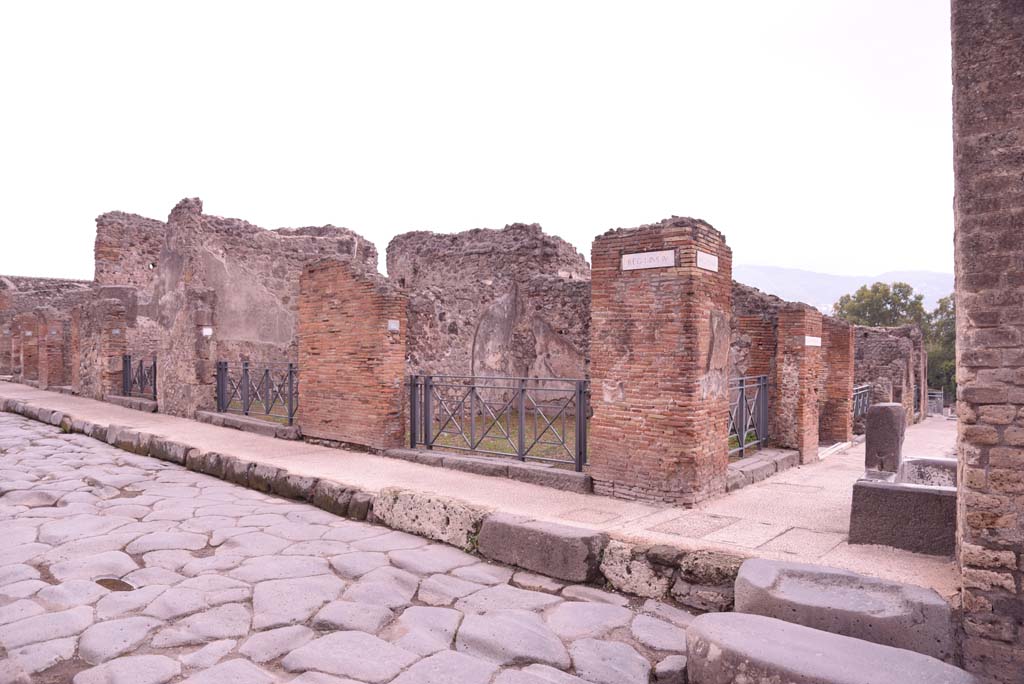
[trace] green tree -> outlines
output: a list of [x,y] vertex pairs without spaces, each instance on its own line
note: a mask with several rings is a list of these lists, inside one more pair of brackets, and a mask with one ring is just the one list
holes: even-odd
[[935,309],[929,314],[926,344],[928,355],[928,367],[929,387],[944,390],[947,401],[955,397],[956,389],[955,373],[956,369],[955,356],[956,329],[955,324],[955,302],[952,294],[939,300]]
[[895,282],[891,286],[879,281],[870,286],[862,286],[855,293],[844,295],[836,302],[833,308],[834,315],[854,324],[877,327],[890,327],[909,324],[916,324],[923,330],[927,329],[928,317],[923,304],[923,295],[915,294],[911,285],[901,282]]

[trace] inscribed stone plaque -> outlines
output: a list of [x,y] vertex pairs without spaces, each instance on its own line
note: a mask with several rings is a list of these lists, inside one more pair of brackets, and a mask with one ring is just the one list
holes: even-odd
[[805,336],[805,346],[822,347],[822,341],[821,337],[815,336]]
[[672,267],[676,266],[675,259],[675,249],[657,251],[627,254],[622,254],[621,261],[621,271]]
[[719,268],[718,263],[718,257],[715,255],[703,252],[698,250],[696,253],[696,261],[698,268],[714,272],[718,272]]

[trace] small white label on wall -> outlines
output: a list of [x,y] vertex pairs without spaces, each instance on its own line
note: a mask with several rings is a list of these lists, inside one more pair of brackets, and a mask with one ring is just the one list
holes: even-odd
[[805,336],[805,346],[820,347],[822,346],[822,341],[821,337],[815,336]]
[[214,331],[212,327],[208,326],[202,326],[202,333],[203,337],[212,337]]
[[719,268],[718,263],[718,257],[715,255],[703,252],[698,250],[696,253],[696,263],[699,268],[710,271],[717,272]]
[[400,328],[400,320],[389,319],[387,323],[387,328],[388,332],[399,332]]
[[112,329],[111,334],[114,336],[118,336],[121,334],[121,330],[119,328],[116,328]]
[[621,257],[621,271],[673,267],[676,265],[675,260],[675,249],[664,250],[640,253],[624,254]]
[[32,336],[32,332],[30,331],[25,331],[24,334],[25,337],[30,337]]

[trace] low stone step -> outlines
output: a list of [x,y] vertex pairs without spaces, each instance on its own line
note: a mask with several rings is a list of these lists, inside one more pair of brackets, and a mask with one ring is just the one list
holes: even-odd
[[954,637],[951,606],[933,590],[869,577],[831,567],[750,558],[741,565],[735,584],[735,611],[774,618],[816,629],[924,654],[948,662],[954,661]]
[[736,682],[785,682],[789,684],[979,684],[974,677],[960,669],[925,655],[814,629],[768,617],[739,613],[709,613],[695,618],[687,632],[687,671],[690,684],[732,684]]

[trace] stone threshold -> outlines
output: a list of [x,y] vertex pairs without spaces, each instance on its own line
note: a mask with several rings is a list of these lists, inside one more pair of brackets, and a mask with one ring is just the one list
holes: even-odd
[[195,419],[200,422],[220,427],[231,428],[264,436],[290,440],[298,440],[302,438],[301,432],[298,426],[290,426],[271,421],[234,414],[200,410],[195,412]]
[[118,395],[108,395],[104,397],[104,401],[126,408],[152,413],[158,412],[158,405],[156,401],[140,397],[133,397]]
[[766,448],[744,457],[737,461],[729,463],[728,470],[726,491],[731,492],[766,479],[774,475],[799,465],[799,451],[774,448]]
[[527,463],[499,456],[483,457],[468,456],[439,450],[411,449],[386,449],[380,455],[426,465],[451,469],[481,475],[505,478],[566,491],[589,494],[593,491],[592,478],[587,474],[546,465]]
[[0,409],[96,439],[131,453],[160,459],[261,492],[306,502],[343,518],[366,521],[443,542],[481,557],[564,581],[586,583],[641,598],[655,599],[699,611],[724,611],[732,609],[736,576],[745,557],[711,550],[688,550],[667,546],[651,546],[613,538],[604,532],[508,514],[435,493],[387,486],[374,493],[333,480],[299,475],[277,466],[197,448],[150,433],[112,424],[102,425],[59,411],[8,398],[0,400]]

